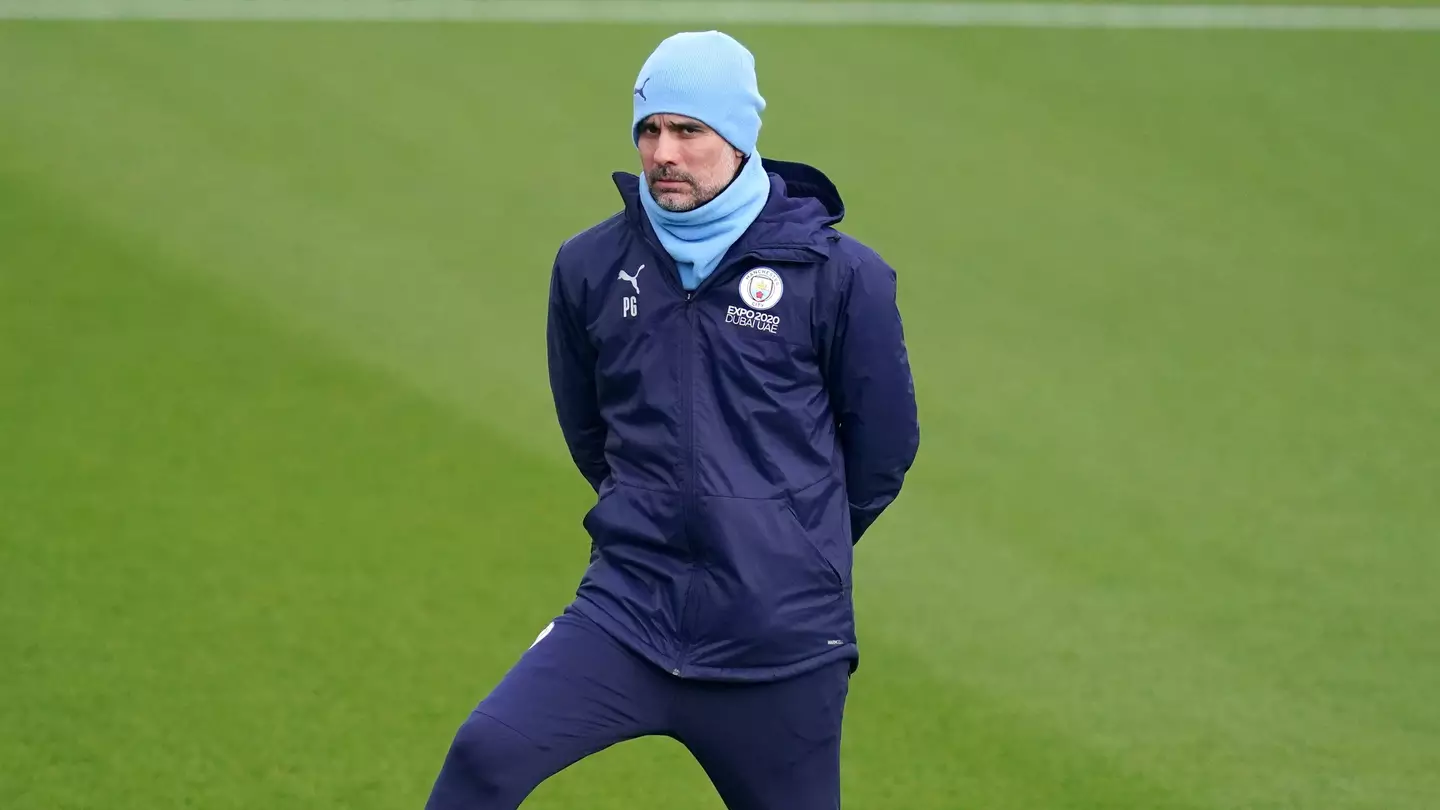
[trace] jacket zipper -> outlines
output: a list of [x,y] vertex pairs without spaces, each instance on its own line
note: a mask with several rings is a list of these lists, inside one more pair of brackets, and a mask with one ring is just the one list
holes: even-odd
[[680,618],[680,647],[672,674],[679,677],[685,668],[693,645],[690,636],[693,609],[692,600],[695,582],[701,567],[691,531],[692,507],[695,496],[695,472],[696,464],[695,433],[693,407],[694,392],[693,369],[696,351],[695,342],[695,317],[692,305],[694,293],[686,290],[683,308],[686,325],[686,349],[683,360],[682,405],[686,446],[685,493],[682,502],[682,523],[685,540],[690,556],[690,570]]
[[681,410],[683,440],[685,445],[678,475],[684,478],[682,488],[682,540],[689,553],[689,576],[677,621],[677,647],[670,671],[673,676],[682,676],[692,644],[687,636],[690,619],[694,581],[699,568],[692,540],[691,523],[692,502],[694,495],[693,471],[695,464],[693,402],[694,316],[692,306],[694,292],[685,290],[674,260],[656,241],[647,237],[644,241],[669,272],[665,276],[671,287],[684,295],[683,314],[685,321],[685,349],[682,359]]
[[[682,518],[686,543],[690,551],[690,570],[680,620],[680,648],[671,674],[678,677],[684,675],[694,643],[689,636],[695,608],[693,600],[695,580],[701,570],[700,551],[694,545],[691,530],[692,507],[696,496],[695,479],[697,464],[697,452],[695,440],[694,397],[694,382],[693,371],[697,356],[695,299],[713,285],[715,281],[737,263],[753,257],[755,253],[747,253],[719,267],[699,283],[694,291],[684,290],[683,281],[678,285],[685,295],[683,309],[686,325],[686,349],[683,362],[682,397],[687,464],[685,468],[685,493],[682,503]],[[678,268],[674,276],[679,279]]]

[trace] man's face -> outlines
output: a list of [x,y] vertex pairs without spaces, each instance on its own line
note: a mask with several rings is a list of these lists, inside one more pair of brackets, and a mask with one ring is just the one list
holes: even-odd
[[638,146],[646,181],[656,202],[667,210],[681,212],[692,210],[712,199],[724,190],[735,176],[743,156],[716,132],[698,120],[679,115],[654,114],[640,124]]

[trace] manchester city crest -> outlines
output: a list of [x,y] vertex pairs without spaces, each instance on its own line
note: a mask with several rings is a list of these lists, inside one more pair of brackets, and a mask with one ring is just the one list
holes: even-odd
[[783,293],[783,281],[777,272],[768,267],[757,267],[745,273],[740,282],[739,289],[740,295],[745,304],[755,310],[763,311],[771,308],[779,302]]

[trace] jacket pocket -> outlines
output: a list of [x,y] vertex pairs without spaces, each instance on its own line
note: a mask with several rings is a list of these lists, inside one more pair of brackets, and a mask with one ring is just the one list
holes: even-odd
[[700,495],[697,516],[697,555],[703,565],[758,608],[783,611],[791,600],[823,599],[838,593],[843,583],[834,567],[811,539],[786,497],[758,499]]
[[641,488],[608,479],[598,494],[597,501],[585,515],[581,523],[598,549],[629,546],[646,547],[668,552],[678,552],[683,535],[681,523],[681,496],[677,493]]
[[842,575],[835,564],[802,524],[789,499],[787,498],[783,501],[784,511],[792,522],[798,535],[804,539],[807,546],[829,572],[834,581],[835,587],[843,589],[846,585],[846,577]]
[[582,526],[591,537],[593,544],[598,545],[603,542],[602,535],[608,535],[608,531],[613,525],[613,519],[606,514],[605,509],[614,498],[618,487],[614,482],[613,478],[606,478],[602,483],[597,494],[597,501],[584,515],[582,519]]
[[784,498],[750,499],[700,495],[696,516],[696,553],[702,567],[689,598],[690,610],[686,634],[694,646],[694,663],[715,666],[781,666],[807,656],[819,654],[850,636],[847,592],[833,565],[818,551]]
[[784,497],[790,517],[817,556],[825,563],[836,578],[838,586],[848,590],[852,582],[853,551],[848,524],[848,503],[843,482],[832,476],[827,476]]
[[583,524],[592,541],[591,560],[577,590],[577,598],[585,601],[603,616],[608,629],[626,642],[667,658],[674,654],[692,571],[683,543],[681,497],[677,493],[642,488],[618,482],[602,490],[594,506],[584,515]]

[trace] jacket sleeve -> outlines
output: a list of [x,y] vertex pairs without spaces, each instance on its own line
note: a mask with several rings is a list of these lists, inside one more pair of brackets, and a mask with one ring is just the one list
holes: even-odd
[[876,254],[861,248],[841,293],[829,354],[827,375],[839,439],[844,456],[853,544],[857,542],[888,506],[898,497],[904,478],[917,456],[919,438],[918,415],[913,381],[897,299],[897,273]]
[[550,387],[561,432],[576,467],[595,491],[610,473],[604,450],[607,430],[600,413],[595,380],[596,353],[586,334],[580,313],[567,298],[560,273],[560,258],[558,254],[551,274],[547,323],[547,358]]

